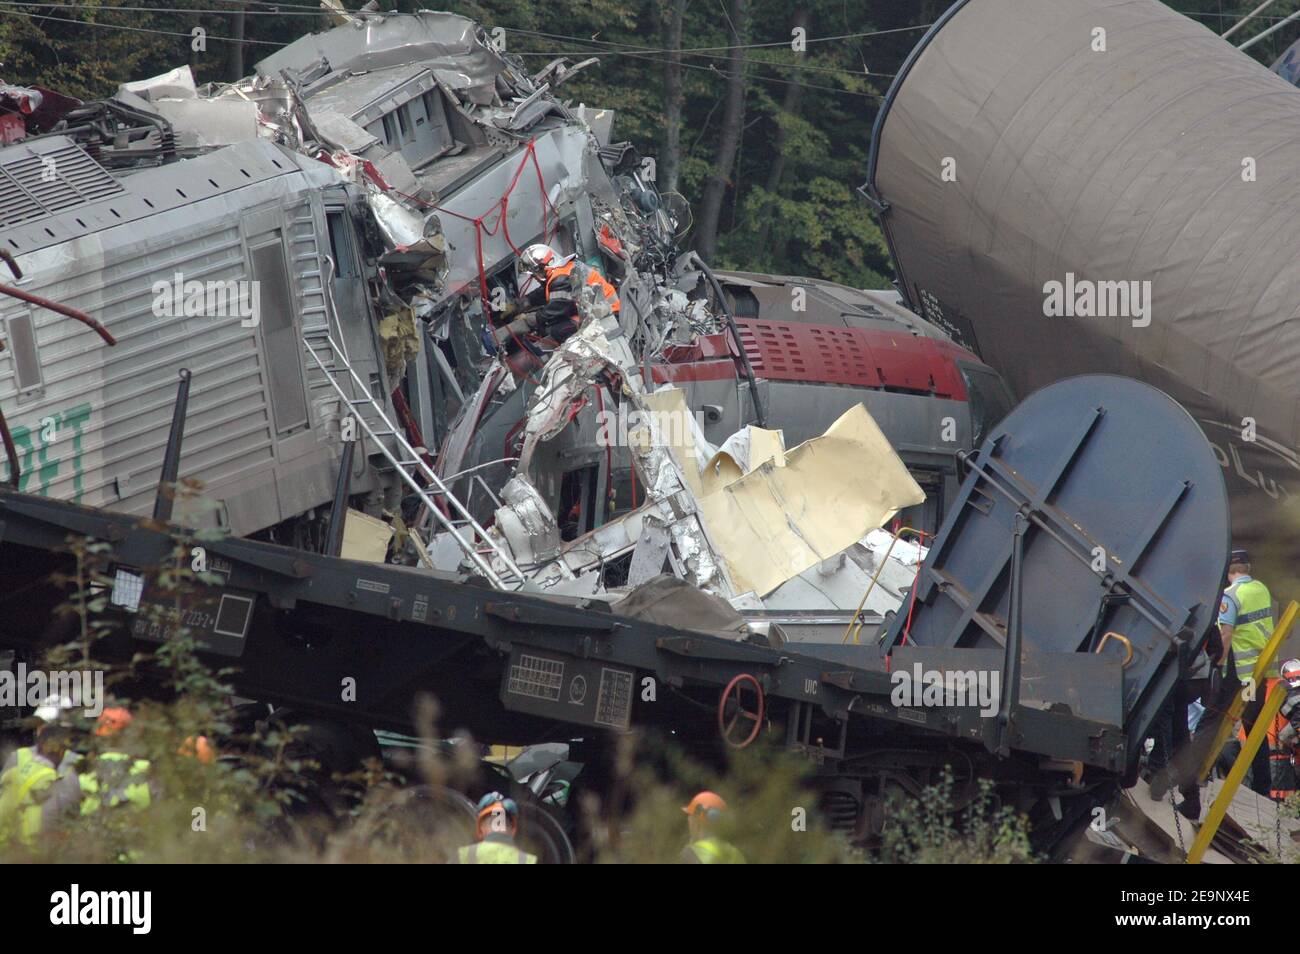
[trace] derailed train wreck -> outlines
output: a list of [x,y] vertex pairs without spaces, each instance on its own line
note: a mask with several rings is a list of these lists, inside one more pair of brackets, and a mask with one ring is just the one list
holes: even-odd
[[[184,627],[199,638],[211,660],[234,667],[230,682],[242,696],[280,706],[302,724],[411,730],[418,695],[431,692],[476,737],[520,744],[567,742],[573,758],[596,761],[606,732],[659,727],[702,756],[765,739],[813,758],[826,821],[857,841],[880,837],[894,804],[951,773],[962,805],[989,779],[1005,801],[1030,815],[1039,849],[1061,855],[1136,772],[1144,739],[1188,661],[1203,646],[1223,565],[1187,556],[1188,552],[1227,551],[1227,502],[1216,460],[1189,416],[1164,395],[1134,381],[1088,376],[1046,389],[1014,411],[969,460],[970,473],[921,571],[915,604],[880,637],[863,643],[778,646],[762,632],[729,630],[701,610],[676,627],[621,603],[493,590],[483,579],[386,564],[363,563],[236,537],[201,542],[217,580],[183,599],[157,582],[155,570],[192,551],[195,536],[145,520],[8,490],[0,491],[0,574],[7,599],[2,645],[35,660],[56,629],[64,591],[53,580],[73,571],[88,542],[107,543],[111,559],[91,583],[111,594],[98,653],[125,656]],[[1157,442],[1169,449],[1163,467],[1123,467],[1135,445]],[[1091,565],[1098,545],[1117,556],[1100,574]],[[1124,506],[1112,509],[1094,490],[1106,486]],[[354,701],[337,691],[344,678],[361,688]]]
[[[0,647],[32,659],[60,635],[54,612],[64,596],[49,582],[86,539],[110,543],[111,644],[124,653],[185,626],[236,673],[239,693],[323,722],[409,730],[414,698],[427,691],[480,738],[521,744],[657,724],[702,751],[774,737],[818,761],[828,816],[859,840],[878,835],[893,793],[916,793],[949,765],[968,789],[984,776],[1033,817],[1042,845],[1056,847],[1134,772],[1148,727],[1208,631],[1227,544],[1227,518],[1218,464],[1186,414],[1157,392],[1104,378],[1072,382],[1037,396],[1003,421],[1010,398],[996,373],[893,297],[805,280],[717,272],[676,245],[689,213],[680,197],[658,195],[639,155],[608,140],[609,114],[561,102],[553,91],[575,69],[558,62],[531,76],[462,17],[428,12],[413,16],[352,15],[337,29],[290,44],[239,85],[198,91],[186,70],[124,86],[110,101],[82,105],[41,89],[0,86],[0,97],[23,117],[0,148],[0,240],[16,276],[1,289],[0,401],[12,421],[11,490],[0,492],[0,595],[24,593],[0,621]],[[179,615],[152,575],[191,534],[139,519],[155,502],[180,368],[192,373],[178,473],[202,481],[201,497],[177,496],[174,524],[226,533],[204,543],[219,574]],[[530,280],[515,259],[534,240],[601,270],[618,287],[621,309],[583,295],[577,332],[560,342],[509,327]],[[912,670],[984,680],[984,696],[940,706],[895,691]],[[1126,474],[1126,454],[1156,443],[1169,451],[1158,472]],[[93,315],[117,343],[100,342],[54,309]],[[341,674],[367,687],[355,704],[337,700]],[[1101,573],[1091,569],[1096,545],[1116,556]],[[1110,487],[1125,507],[1100,506],[1096,486]],[[646,679],[667,689],[645,701]]]
[[[473,22],[451,14],[359,15],[324,35],[305,37],[258,64],[256,75],[237,85],[198,91],[186,70],[123,86],[111,101],[78,105],[46,90],[6,89],[26,124],[0,156],[6,171],[5,245],[25,272],[19,286],[107,321],[122,342],[113,352],[90,349],[53,315],[24,303],[1,311],[14,345],[10,377],[20,488],[126,512],[146,512],[165,443],[175,369],[194,371],[181,473],[203,481],[204,504],[180,520],[318,550],[341,450],[341,421],[354,416],[365,432],[349,490],[359,512],[403,517],[394,559],[454,570],[461,561],[499,579],[479,554],[485,525],[547,523],[491,545],[507,574],[553,590],[617,594],[665,568],[683,576],[685,555],[715,548],[698,533],[667,546],[633,514],[664,493],[637,481],[631,445],[638,417],[668,421],[679,452],[705,465],[725,446],[728,481],[815,437],[861,404],[871,413],[846,422],[850,451],[868,435],[895,448],[912,479],[891,507],[813,542],[798,564],[727,580],[726,554],[704,555],[723,569],[711,589],[744,611],[787,623],[792,638],[838,638],[880,563],[890,563],[866,608],[875,619],[898,605],[898,583],[914,573],[881,536],[855,544],[892,509],[903,509],[900,522],[933,535],[958,487],[956,454],[972,448],[1010,405],[1005,387],[985,365],[890,299],[816,281],[715,273],[675,243],[690,214],[679,196],[659,196],[634,150],[609,141],[610,114],[558,101],[553,90],[578,69],[557,61],[533,76],[491,46]],[[600,350],[607,367],[550,393],[540,387],[571,358],[542,334],[505,332],[531,279],[516,266],[519,249],[540,240],[608,275],[624,306]],[[565,403],[523,468],[524,445],[552,399]],[[517,572],[519,558],[549,561],[560,549],[588,555],[551,563],[546,573]],[[685,400],[662,396],[637,404],[668,384]]]

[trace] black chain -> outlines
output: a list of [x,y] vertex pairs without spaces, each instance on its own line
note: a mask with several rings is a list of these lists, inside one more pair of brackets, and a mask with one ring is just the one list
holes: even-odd
[[1179,847],[1180,851],[1186,859],[1187,854],[1181,825],[1180,814],[1175,803],[1174,794],[1174,787],[1171,783],[1169,790],[1169,801],[1173,814]]

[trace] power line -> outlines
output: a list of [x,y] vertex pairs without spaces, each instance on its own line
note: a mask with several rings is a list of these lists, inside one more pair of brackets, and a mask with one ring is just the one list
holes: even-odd
[[[738,49],[759,49],[790,46],[789,40],[732,46],[699,47],[678,49],[658,48],[555,34],[505,28],[507,32],[538,37],[562,39],[609,48],[592,50],[588,49],[545,52],[521,51],[518,55],[574,56],[592,53],[626,56],[672,54],[721,59],[720,53]],[[811,65],[754,60],[764,66],[867,77],[893,78],[895,74],[877,73]],[[806,42],[822,42],[870,37],[928,28],[929,24],[865,33],[853,33],[824,37],[807,38]]]
[[[676,49],[647,47],[634,44],[623,43],[511,28],[506,27],[504,32],[553,39],[558,39],[654,54],[675,53],[684,53],[728,52],[734,49],[755,49],[777,47],[790,47],[791,41],[785,40],[760,43]],[[826,42],[838,40],[867,38],[897,33],[927,29],[933,24],[922,24],[912,26],[879,31],[852,33],[823,37],[806,37],[805,43]]]
[[[193,39],[193,35],[187,32],[169,31],[57,17],[47,15],[30,13],[0,7],[0,15],[11,15],[33,19],[67,23],[81,26],[110,29],[137,33],[163,35]],[[270,45],[279,47],[286,45],[279,42],[243,39],[205,34],[205,40],[215,40],[233,42],[239,42],[256,45]]]
[[[230,11],[187,8],[133,7],[105,7],[82,3],[59,2],[46,4],[0,0],[0,13],[41,20],[140,33],[190,38],[191,33],[120,25],[20,11],[11,7],[47,7],[130,12],[225,14]],[[610,41],[598,41],[577,37],[548,34],[535,34],[558,37],[580,43],[597,43],[611,48],[604,51],[585,50],[552,52],[525,52],[520,55],[551,56],[569,56],[598,52],[662,64],[654,48],[634,46],[622,48]],[[768,67],[833,73],[852,76],[890,78],[895,74],[868,73],[810,65],[754,61]],[[879,98],[881,94],[805,83],[795,83],[770,77],[754,76],[755,80],[786,85],[800,85],[807,89],[826,91],[867,98]],[[262,45],[281,46],[286,45],[275,41],[235,38],[208,34],[206,39]],[[705,50],[729,50],[733,47],[702,47],[670,52],[713,58]],[[715,67],[681,62],[683,68],[701,70],[720,76]],[[809,42],[834,40],[880,34],[845,34],[838,37],[810,38]],[[742,45],[738,48],[763,48],[789,45],[785,40],[772,43]],[[280,15],[272,11],[244,11],[250,13]],[[313,16],[325,15],[328,11],[321,7]],[[532,34],[536,32],[507,29],[508,32]]]
[[[190,33],[120,25],[22,12],[0,6],[0,15],[11,15],[33,19],[67,23],[87,27],[111,29],[137,33],[192,38]],[[833,87],[804,83],[796,83],[771,77],[755,76],[750,78],[757,81],[785,85],[799,85],[806,89],[825,91],[863,98],[881,98],[880,93],[862,92]],[[286,45],[278,42],[218,36],[207,34],[206,39],[230,42],[241,42],[254,45],[268,45],[280,47]],[[721,78],[721,73],[713,67],[687,63],[681,63],[682,68],[701,70]],[[625,52],[631,58],[660,64],[664,61],[655,57]],[[534,55],[551,55],[547,54],[529,54]]]
[[332,12],[317,4],[303,4],[276,2],[276,0],[216,0],[216,2],[236,3],[242,5],[247,4],[277,8],[294,9],[306,11],[316,11],[322,13]]
[[[843,75],[866,78],[893,78],[896,74],[872,72],[861,72],[844,68],[829,67],[754,59],[750,59],[749,64],[762,67],[799,70]],[[513,54],[523,56],[572,57],[593,53],[603,56],[608,55],[632,56],[633,58],[648,59],[662,64],[668,61],[651,54],[639,54],[629,50],[612,49],[608,50],[517,51]],[[703,53],[687,53],[683,50],[683,55],[703,57],[713,60],[723,59],[720,55]],[[689,67],[694,64],[678,64]],[[695,66],[697,68],[712,68]]]
[[[611,52],[627,55],[629,51],[650,54],[678,53],[685,55],[705,55],[711,53],[728,53],[735,49],[758,49],[790,46],[790,41],[785,40],[760,43],[687,48],[678,50],[662,49],[634,44],[506,27],[506,32],[536,37],[562,40],[610,48]],[[156,13],[224,15],[239,11],[197,7],[137,6],[117,6],[55,0],[46,3],[35,0],[0,0],[0,8],[43,8]],[[270,0],[218,0],[231,3],[254,2],[273,9],[242,11],[247,15],[325,17],[337,12],[324,7],[277,3]],[[878,31],[805,38],[808,43],[867,38],[929,28],[930,23]],[[376,11],[372,13],[344,10],[340,12],[363,16],[372,15],[378,17],[407,16],[414,17],[420,14],[400,11]],[[864,75],[851,71],[809,66],[799,67],[792,67],[828,72],[844,72],[853,75]],[[582,50],[559,55],[573,55],[590,51]],[[885,77],[892,74],[870,74]]]
[[[749,60],[748,64],[753,66],[827,73],[870,79],[876,78],[891,79],[897,74],[859,72],[850,69],[757,60]],[[661,64],[668,62],[666,58],[649,55],[636,54],[630,51],[608,51],[575,50],[571,51],[515,51],[514,56],[531,56],[552,58],[559,57],[574,57],[589,53],[595,53],[603,56],[606,52]],[[717,72],[714,62],[706,66],[682,62],[677,64],[685,68],[700,69]],[[691,54],[697,56],[704,56],[714,60],[722,58],[708,54]],[[799,83],[807,88],[818,88]],[[750,77],[758,80],[765,77]]]
[[[826,91],[863,98],[883,99],[883,94],[874,92],[862,92],[835,87],[812,84],[762,76],[751,76],[747,79],[761,82],[774,83],[786,86],[798,85],[805,89]],[[723,73],[711,65],[707,66],[683,62],[679,64],[682,68],[704,71],[723,79]],[[629,58],[662,65],[665,61],[656,57],[627,52],[623,54]],[[553,54],[541,53],[531,53],[523,55],[548,56]],[[884,74],[869,74],[876,77]]]
[[[85,3],[63,2],[23,2],[23,0],[0,0],[0,8],[16,7],[23,8],[57,8],[103,12],[141,12],[175,14],[197,13],[222,16],[242,12],[238,10],[141,6],[108,6]],[[267,10],[242,10],[245,15],[281,16],[327,16],[331,13],[322,7],[312,12],[299,10],[289,11]],[[239,0],[226,0],[226,2],[239,2]]]
[[[344,8],[336,10],[315,4],[306,4],[268,0],[211,0],[211,2],[233,4],[237,7],[258,6],[267,10],[243,10],[247,14],[282,16],[328,16],[338,13],[364,17],[420,16],[417,12],[390,10],[363,11]],[[4,6],[41,7],[148,12],[225,14],[241,12],[237,9],[194,7],[128,7],[86,3],[60,2],[43,3],[38,0],[5,0]],[[808,37],[806,42],[822,42],[830,40],[867,38],[926,29],[933,24],[919,24],[912,26],[826,37]],[[588,43],[608,43],[592,38],[575,37],[506,27],[507,32]],[[1219,12],[1174,10],[1179,14],[1189,17],[1212,17],[1222,19],[1238,19],[1239,15]],[[1276,15],[1263,16],[1257,12],[1244,16],[1228,33],[1234,32],[1251,19],[1276,22],[1288,18]],[[735,48],[751,49],[789,45],[787,40],[742,45]],[[733,46],[690,48],[679,52],[727,51]],[[645,52],[665,53],[675,51],[650,47],[634,47]],[[1263,10],[1277,0],[1266,0],[1257,10]]]
[[849,76],[871,78],[894,78],[897,74],[882,73],[871,71],[858,71],[844,68],[828,67],[805,64],[778,62],[763,60],[750,60],[749,62],[757,66],[779,69],[791,69],[815,72],[832,73]]
[[[762,76],[751,76],[747,79],[763,82],[774,83],[785,86],[798,85],[805,89],[818,90],[843,94],[863,98],[882,98],[883,94],[872,92],[862,92],[835,87],[825,86]],[[724,78],[724,74],[713,65],[706,66],[689,63],[679,63],[682,68],[704,71],[719,78]],[[624,53],[630,58],[662,65],[665,61],[659,58],[631,53]]]

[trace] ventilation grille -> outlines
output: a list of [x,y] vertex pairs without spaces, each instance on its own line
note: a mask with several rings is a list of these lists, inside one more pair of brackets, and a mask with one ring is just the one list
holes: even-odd
[[39,155],[30,153],[0,164],[0,228],[37,219],[123,192],[122,186],[105,170],[77,146],[68,146]]

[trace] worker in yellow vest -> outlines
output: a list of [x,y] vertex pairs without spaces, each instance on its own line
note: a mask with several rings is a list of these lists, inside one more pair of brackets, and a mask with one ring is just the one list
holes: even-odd
[[50,831],[60,816],[75,809],[77,796],[76,773],[60,774],[60,768],[70,748],[73,736],[72,728],[56,723],[46,723],[38,729],[35,746],[17,749],[0,776],[0,845],[15,840],[31,848],[43,834]]
[[[127,804],[136,810],[147,809],[153,800],[149,784],[150,762],[119,751],[105,750],[89,757],[79,776],[79,783],[82,795],[80,810],[82,815],[91,815],[103,808],[114,808]],[[119,734],[133,721],[130,712],[124,707],[108,707],[99,716],[94,732],[98,739],[111,739]]]
[[518,832],[519,809],[515,801],[498,792],[492,792],[480,798],[477,809],[476,836],[478,840],[476,844],[459,848],[457,861],[461,864],[537,864],[537,857],[520,849],[515,842]]
[[727,810],[727,804],[719,795],[710,791],[702,791],[693,797],[688,805],[681,809],[688,816],[690,842],[682,852],[681,861],[688,863],[715,864],[746,864],[744,856],[737,848],[718,837],[717,830]]
[[[1223,667],[1224,680],[1228,690],[1224,702],[1230,701],[1232,694],[1241,691],[1253,677],[1254,668],[1273,632],[1274,626],[1271,595],[1265,585],[1252,577],[1249,555],[1244,549],[1231,550],[1228,573],[1229,584],[1223,594],[1219,610],[1220,652],[1215,662]],[[1250,785],[1253,790],[1265,796],[1270,794],[1270,753],[1266,744],[1261,746],[1252,764]],[[1248,734],[1262,711],[1266,697],[1265,685],[1253,687],[1254,699],[1248,700],[1241,719]],[[1266,679],[1279,677],[1277,663],[1272,663],[1264,675]]]

